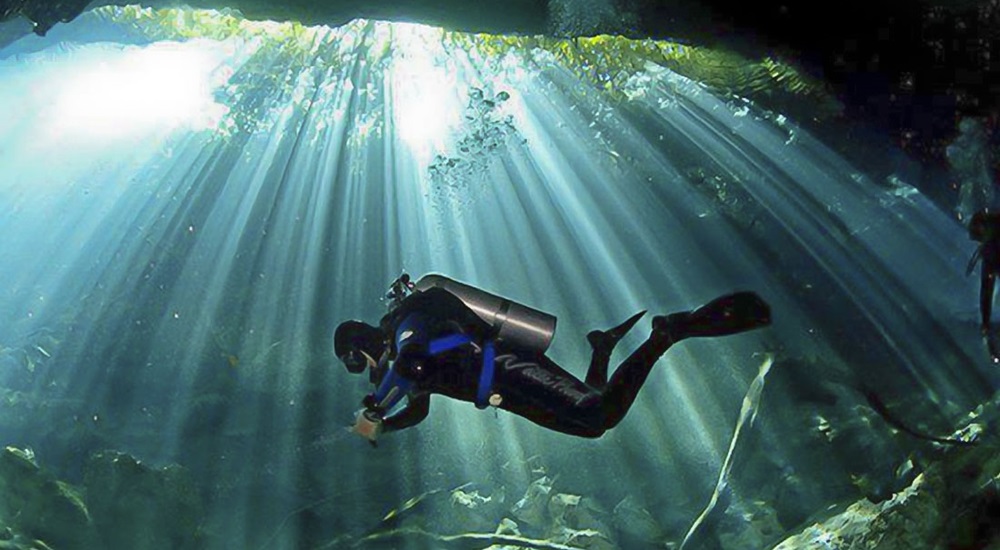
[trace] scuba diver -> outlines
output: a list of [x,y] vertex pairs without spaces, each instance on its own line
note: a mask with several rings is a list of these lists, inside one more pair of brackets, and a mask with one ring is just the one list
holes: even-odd
[[975,212],[969,223],[969,235],[971,239],[980,243],[970,260],[967,267],[967,275],[971,274],[976,264],[981,261],[980,294],[981,332],[986,342],[989,352],[994,363],[1000,363],[1000,350],[997,346],[991,328],[991,316],[995,285],[997,276],[1000,271],[1000,213],[992,212],[986,209]]
[[[376,390],[362,399],[363,409],[358,412],[352,431],[375,443],[380,434],[411,427],[428,415],[431,393],[473,403],[482,410],[491,405],[518,415],[544,427],[570,435],[595,439],[617,425],[625,416],[655,363],[674,344],[689,337],[708,337],[735,334],[771,324],[769,305],[751,291],[724,295],[695,310],[653,317],[651,335],[608,377],[609,362],[614,347],[646,312],[641,311],[611,330],[590,332],[586,337],[594,352],[584,381],[578,379],[544,355],[555,330],[555,317],[439,275],[427,275],[411,286],[408,279],[394,282],[392,288],[408,291],[381,320],[378,328],[357,320],[341,322],[334,335],[334,350],[349,372],[358,374],[367,370]],[[408,403],[399,407],[404,396]]]

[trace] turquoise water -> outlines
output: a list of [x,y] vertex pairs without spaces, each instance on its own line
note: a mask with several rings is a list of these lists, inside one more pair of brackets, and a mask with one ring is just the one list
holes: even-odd
[[[9,481],[0,519],[15,533],[64,547],[147,548],[486,547],[467,538],[448,541],[427,536],[494,532],[506,517],[524,536],[570,547],[641,548],[685,540],[690,548],[771,547],[828,508],[864,498],[881,501],[910,483],[905,463],[930,459],[935,451],[891,427],[858,389],[873,389],[898,416],[932,434],[947,435],[969,423],[968,413],[991,396],[997,377],[977,334],[977,282],[964,274],[973,246],[952,214],[903,180],[866,173],[793,120],[654,64],[596,66],[523,43],[502,44],[410,24],[357,21],[338,29],[268,26],[207,32],[196,21],[105,9],[0,50],[0,236],[0,442],[23,451],[4,455],[8,465],[28,461],[78,490],[91,518],[78,524],[51,519],[52,500],[34,506]],[[508,414],[435,397],[429,418],[418,427],[386,436],[377,449],[345,431],[369,386],[344,371],[331,352],[331,332],[342,319],[379,320],[387,284],[402,272],[441,273],[551,313],[560,319],[550,356],[582,378],[589,360],[585,332],[614,325],[641,309],[658,314],[689,309],[728,291],[752,288],[772,304],[774,326],[742,335],[680,343],[662,358],[624,422],[597,441],[550,433]],[[646,338],[645,320],[623,342],[611,364]],[[755,376],[764,383],[736,431]]]

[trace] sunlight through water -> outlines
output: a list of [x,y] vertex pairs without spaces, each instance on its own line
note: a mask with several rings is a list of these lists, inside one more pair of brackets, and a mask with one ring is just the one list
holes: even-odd
[[[395,529],[417,525],[434,532],[494,533],[501,518],[513,516],[525,532],[563,544],[531,508],[531,494],[580,495],[608,530],[609,547],[682,540],[711,497],[717,520],[749,529],[747,510],[769,506],[779,535],[827,506],[859,496],[859,479],[888,484],[910,450],[866,403],[864,389],[876,390],[929,426],[952,427],[985,397],[992,379],[978,340],[975,285],[964,274],[969,239],[947,213],[905,182],[889,187],[786,116],[683,71],[707,53],[676,44],[611,37],[572,40],[463,34],[414,24],[356,20],[336,28],[247,21],[234,12],[147,9],[132,6],[95,9],[41,37],[27,36],[0,50],[0,437],[0,444],[31,448],[37,462],[72,484],[85,485],[86,457],[98,450],[119,449],[154,467],[180,463],[200,496],[198,548],[346,548],[374,536],[392,548]],[[440,273],[559,316],[551,357],[581,379],[589,362],[587,331],[612,327],[641,309],[649,312],[620,344],[611,368],[647,337],[652,316],[687,310],[734,290],[755,290],[772,305],[774,326],[747,334],[679,342],[660,360],[624,422],[598,440],[557,435],[504,412],[436,396],[421,426],[386,436],[376,450],[345,431],[370,388],[366,377],[348,375],[331,352],[331,334],[343,319],[379,322],[387,284],[403,273]],[[733,433],[752,384],[756,420]],[[790,82],[761,70],[761,78],[779,90]],[[497,513],[484,522],[469,502]],[[394,547],[435,547],[427,539]]]

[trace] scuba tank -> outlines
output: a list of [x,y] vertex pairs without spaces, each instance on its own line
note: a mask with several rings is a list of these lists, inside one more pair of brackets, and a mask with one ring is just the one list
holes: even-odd
[[458,298],[478,316],[493,327],[498,339],[539,352],[544,352],[549,346],[554,335],[557,318],[554,316],[437,274],[428,274],[415,283],[413,292],[420,292],[436,287],[444,289]]

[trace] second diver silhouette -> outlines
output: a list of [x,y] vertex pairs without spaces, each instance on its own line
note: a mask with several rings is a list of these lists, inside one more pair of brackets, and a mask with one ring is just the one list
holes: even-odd
[[993,212],[986,209],[976,212],[972,217],[969,224],[969,235],[971,239],[980,243],[970,260],[967,267],[967,274],[971,274],[977,263],[981,263],[980,274],[980,310],[981,322],[980,329],[993,362],[1000,363],[1000,348],[997,344],[995,335],[992,330],[991,320],[992,308],[997,277],[1000,272],[1000,212]]

